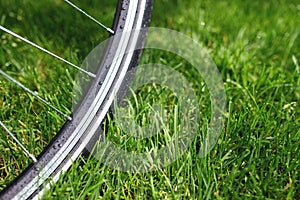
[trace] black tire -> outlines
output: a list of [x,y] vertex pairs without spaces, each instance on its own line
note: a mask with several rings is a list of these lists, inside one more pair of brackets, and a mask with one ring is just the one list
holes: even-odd
[[[38,157],[38,162],[32,164],[6,188],[0,194],[0,199],[6,200],[9,199],[37,199],[49,185],[49,182],[55,182],[61,173],[67,171],[74,160],[76,160],[87,146],[92,146],[95,140],[103,131],[99,125],[104,119],[112,104],[111,99],[114,99],[115,92],[118,91],[118,99],[122,99],[126,91],[127,86],[131,79],[135,67],[136,67],[141,54],[141,50],[137,50],[130,54],[125,53],[127,48],[137,45],[137,41],[142,42],[145,38],[145,30],[136,38],[134,34],[129,36],[129,39],[120,37],[114,37],[107,45],[103,58],[100,62],[96,76],[77,109],[73,113],[71,121],[67,121],[56,136],[43,152]],[[119,34],[126,30],[138,30],[149,25],[152,6],[152,0],[137,0],[133,1],[125,0],[119,0],[115,15],[113,26],[114,34]],[[123,53],[119,54],[123,56],[121,63],[117,65],[112,65],[109,68],[104,66],[110,65],[116,56],[119,48],[122,48]],[[119,46],[123,43],[123,47]]]

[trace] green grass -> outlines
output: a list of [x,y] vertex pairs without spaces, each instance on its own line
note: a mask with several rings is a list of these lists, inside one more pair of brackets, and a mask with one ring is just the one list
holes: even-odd
[[[121,172],[107,167],[94,158],[80,158],[64,176],[45,194],[44,199],[199,199],[300,199],[300,193],[300,51],[300,1],[291,0],[253,1],[200,1],[163,0],[155,1],[152,25],[176,30],[188,35],[207,49],[222,75],[228,100],[228,111],[226,115],[226,124],[217,144],[207,157],[200,159],[197,155],[199,149],[198,145],[203,129],[199,130],[196,139],[185,154],[169,166],[151,172],[138,174]],[[98,27],[79,14],[74,14],[72,9],[61,1],[8,1],[0,0],[0,23],[25,36],[78,65],[92,48],[100,42],[106,35],[100,36]],[[0,33],[0,68],[47,99],[66,113],[70,113],[72,85],[65,84],[77,73],[65,65],[3,33]],[[64,119],[19,89],[0,77],[0,118],[34,154],[38,154],[63,123]],[[0,138],[0,190],[28,165],[30,161],[2,130]],[[201,81],[195,77],[188,64],[171,55],[146,50],[142,60],[143,63],[160,63],[179,68],[196,89],[201,88]],[[108,133],[116,145],[129,144],[126,148],[139,151],[164,145],[167,141],[164,137],[146,141],[135,141],[123,134],[113,122],[109,122]],[[149,108],[147,103],[154,104],[157,94],[163,94],[159,98],[168,109],[173,110],[170,104],[174,99],[169,92],[153,86],[139,92],[137,104],[142,106],[134,111],[140,114],[139,123],[144,124],[143,117],[147,115]],[[84,8],[109,24],[109,20],[112,16],[107,7],[99,13],[94,0],[94,4]],[[203,123],[209,119],[209,103],[205,103],[206,95],[196,91],[202,101],[200,103]],[[174,121],[170,120],[169,126],[174,125]],[[45,13],[46,17],[38,17]],[[30,139],[34,135],[36,139]]]

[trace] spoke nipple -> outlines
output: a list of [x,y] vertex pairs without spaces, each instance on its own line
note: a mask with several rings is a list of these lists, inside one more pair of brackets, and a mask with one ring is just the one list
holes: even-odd
[[30,154],[29,153],[29,157],[36,163],[37,163],[37,160],[34,155]]
[[114,31],[112,29],[108,28],[106,30],[112,34],[114,34]]
[[91,77],[96,78],[96,75],[92,73],[88,72],[88,75]]

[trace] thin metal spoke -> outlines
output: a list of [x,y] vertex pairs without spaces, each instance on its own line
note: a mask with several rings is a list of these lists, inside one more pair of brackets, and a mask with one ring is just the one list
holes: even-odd
[[103,28],[107,30],[105,31],[111,32],[109,33],[114,34],[114,31],[103,24],[88,14],[77,6],[68,0],[65,0],[66,4],[67,3],[83,14],[93,21],[99,25]]
[[75,68],[85,73],[91,77],[95,78],[96,76],[96,75],[81,68],[59,56],[51,52],[36,44],[19,35],[0,25],[0,30],[1,30],[21,40],[26,43],[31,45],[36,48],[54,57],[58,59]]
[[71,117],[61,111],[57,108],[55,107],[50,103],[44,99],[28,88],[16,80],[11,77],[3,71],[0,68],[0,74],[1,74],[7,79],[13,83],[17,85],[27,92],[29,93],[36,98],[41,101],[48,106],[57,112],[62,115],[66,118],[71,121],[72,119]]
[[34,162],[38,162],[37,161],[36,157],[27,150],[22,144],[9,130],[2,122],[1,120],[0,122],[0,126],[2,126],[2,127],[13,139],[22,149],[24,153],[28,155]]

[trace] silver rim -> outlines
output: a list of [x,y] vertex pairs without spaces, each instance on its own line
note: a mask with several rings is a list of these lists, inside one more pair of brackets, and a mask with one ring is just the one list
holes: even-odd
[[[142,28],[144,14],[146,8],[147,0],[133,0],[129,2],[127,16],[125,24],[123,28],[123,34],[121,34],[116,53],[111,66],[101,88],[100,89],[92,103],[90,108],[86,112],[82,119],[72,134],[63,145],[56,155],[46,164],[44,168],[39,171],[38,175],[31,180],[13,199],[26,199],[31,198],[36,199],[44,193],[44,188],[49,188],[49,182],[45,186],[45,182],[58,168],[62,169],[51,178],[51,183],[56,182],[61,174],[69,169],[72,164],[72,162],[76,160],[92,137],[105,117],[114,99],[115,95],[119,89],[128,69],[133,56],[134,52],[126,53],[127,48],[134,49],[138,41],[139,35],[134,33],[133,28],[137,29]],[[81,143],[74,153],[70,156],[71,151],[74,150],[74,146],[79,142]],[[95,115],[101,106],[101,112],[99,116]],[[120,72],[120,65],[123,60],[124,64]],[[120,75],[115,79],[118,73]],[[62,162],[67,159],[67,162]],[[45,187],[41,189],[43,185]]]

